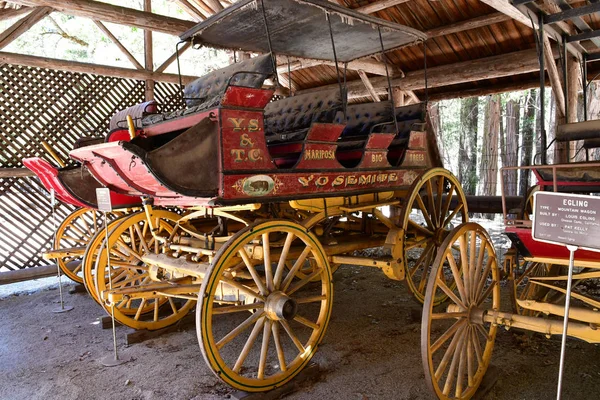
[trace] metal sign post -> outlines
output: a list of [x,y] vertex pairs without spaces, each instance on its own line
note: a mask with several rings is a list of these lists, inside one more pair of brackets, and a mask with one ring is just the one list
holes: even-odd
[[[60,313],[67,312],[73,310],[74,306],[69,306],[65,307],[63,294],[62,287],[62,272],[60,268],[58,261],[57,264],[57,274],[59,285],[60,307],[61,308],[53,310],[54,313]],[[56,203],[56,198],[54,189],[50,189],[50,202],[52,219],[53,227],[53,231],[54,243],[56,243],[57,233],[57,228],[55,212],[57,204]]]
[[[110,190],[107,188],[97,188],[96,193],[98,208],[104,214],[105,242],[107,261],[109,288],[112,292],[112,283],[111,274],[110,255],[109,237],[108,228],[108,217],[107,213],[112,211],[112,206],[110,194]],[[131,361],[131,359],[120,359],[118,353],[114,312],[115,305],[111,302],[111,313],[112,325],[113,343],[114,351],[113,355],[109,355],[101,359],[100,362],[103,366],[110,367],[120,365]]]
[[579,248],[594,251],[600,251],[599,244],[597,240],[600,234],[600,212],[600,197],[547,192],[536,192],[534,196],[534,215],[532,236],[534,240],[547,243],[566,246],[570,254],[569,267],[566,294],[558,380],[557,400],[561,400],[562,382],[566,349],[566,343],[572,286],[572,279],[575,260],[575,253]]

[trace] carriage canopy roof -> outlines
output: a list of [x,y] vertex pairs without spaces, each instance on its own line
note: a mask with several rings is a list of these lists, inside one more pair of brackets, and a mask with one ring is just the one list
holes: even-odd
[[[193,27],[182,35],[180,39],[212,47],[265,53],[270,52],[264,22],[265,16],[271,38],[273,52],[277,54],[304,58],[334,61],[334,57],[327,19],[327,13],[330,17],[338,61],[347,62],[381,52],[381,46],[378,27],[380,27],[385,52],[427,38],[424,33],[408,27],[356,12],[324,0],[242,0]],[[265,11],[263,16],[263,3]]]

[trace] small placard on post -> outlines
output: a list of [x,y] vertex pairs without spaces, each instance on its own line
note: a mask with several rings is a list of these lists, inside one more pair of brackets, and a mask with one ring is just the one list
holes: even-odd
[[55,191],[52,187],[50,190],[50,203],[51,207],[55,207],[56,203],[56,198]]
[[98,208],[99,211],[104,212],[111,212],[112,208],[110,190],[107,188],[96,188],[96,193]]
[[600,251],[600,213],[600,197],[585,195],[579,195],[549,192],[536,192],[534,196],[534,215],[532,236],[534,240],[553,244],[574,246],[593,251]]

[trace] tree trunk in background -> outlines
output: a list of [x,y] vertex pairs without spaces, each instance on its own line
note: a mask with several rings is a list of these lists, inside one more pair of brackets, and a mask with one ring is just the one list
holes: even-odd
[[[580,70],[578,61],[571,57],[567,57],[568,79],[569,77],[568,86],[569,89],[567,94],[568,98],[568,107],[567,114],[569,123],[573,123],[578,121],[577,116],[577,105],[578,93],[580,86],[579,82],[580,74]],[[554,152],[554,163],[559,164],[575,161],[572,159],[576,152],[577,148],[581,146],[580,141],[573,141],[569,142],[555,143]],[[557,126],[565,123],[567,121],[563,118],[557,118]]]
[[461,183],[465,194],[472,195],[476,194],[477,183],[478,179],[477,174],[477,138],[478,116],[478,97],[472,97],[470,98],[462,99],[460,114],[461,129],[459,133],[459,150],[458,179]]
[[[569,108],[567,111],[569,123],[575,123],[579,121],[577,113],[578,105],[578,94],[581,88],[580,80],[581,74],[579,61],[573,57],[567,57],[567,63],[569,84],[569,91],[567,95],[568,96]],[[578,141],[570,141],[569,162],[579,162],[585,160],[585,150],[577,151],[583,147],[583,140]]]
[[[557,125],[556,123],[558,116],[557,117],[556,102],[554,96],[551,96],[550,99],[549,112],[548,110],[549,121],[547,135],[547,144],[553,143],[556,136],[556,129]],[[554,155],[552,150],[556,144],[552,144],[549,148],[547,154],[547,160],[548,164],[552,164],[554,159]]]
[[441,118],[439,110],[439,103],[428,103],[428,110],[427,112],[435,135],[436,135],[440,156],[444,164],[448,169],[449,161],[449,156],[445,146],[445,143],[441,126]]
[[[519,130],[520,106],[518,102],[511,100],[506,104],[505,116],[506,114],[505,134],[501,136],[502,141],[500,146],[501,150],[501,154],[502,166],[514,167],[518,165],[518,142]],[[517,194],[517,170],[510,170],[505,172],[503,177],[504,181],[504,190],[506,195],[512,196]]]
[[[533,89],[529,91],[526,100],[526,108],[523,123],[521,147],[521,161],[520,166],[531,166],[534,141],[534,134],[535,120],[538,96],[538,89]],[[520,196],[525,196],[530,185],[530,170],[520,170],[519,193]]]
[[[498,94],[490,97],[486,106],[486,113],[482,151],[481,167],[482,183],[482,189],[481,194],[484,196],[492,196],[496,195],[497,187],[498,163],[498,143],[500,131],[500,99]],[[495,214],[484,214],[484,218],[493,218]]]
[[[600,85],[593,81],[590,85],[588,92],[588,120],[595,120],[600,118]],[[590,160],[600,160],[600,148],[589,150]],[[583,117],[579,120],[583,121]]]

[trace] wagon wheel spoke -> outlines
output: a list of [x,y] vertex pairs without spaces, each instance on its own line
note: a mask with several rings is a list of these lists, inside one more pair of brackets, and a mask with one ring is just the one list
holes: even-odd
[[[427,288],[423,314],[421,342],[425,376],[436,396],[441,399],[466,399],[472,397],[481,382],[489,364],[497,330],[497,326],[484,322],[480,315],[486,314],[486,306],[498,311],[500,299],[498,266],[490,238],[478,224],[466,223],[460,225],[449,233],[441,245],[432,269]],[[444,312],[434,311],[434,299],[441,293],[447,296]],[[449,286],[442,278],[446,269],[451,270],[455,285]]]
[[[142,288],[147,285],[155,284],[148,273],[149,267],[144,263],[143,258],[145,254],[160,253],[160,248],[151,244],[156,243],[148,226],[146,212],[139,212],[124,217],[109,226],[108,246],[110,250],[110,271],[106,257],[106,244],[102,245],[96,256],[95,272],[93,276],[97,293],[105,292],[111,288],[118,296],[119,290],[127,288]],[[187,313],[195,303],[192,299],[175,300],[170,297],[154,292],[145,295],[118,302],[119,306],[115,311],[115,319],[122,324],[137,329],[160,329],[175,323]],[[165,231],[169,234],[173,229],[174,221],[180,218],[177,214],[161,210],[152,210],[152,220],[157,232]]]
[[[234,387],[246,390],[250,388],[279,386],[297,374],[314,353],[326,328],[331,308],[331,273],[324,251],[314,235],[295,223],[281,220],[253,223],[232,236],[219,251],[206,275],[197,311],[198,319],[197,332],[202,351],[211,369],[222,379]],[[224,274],[232,265],[236,265],[236,275],[244,278],[232,279]],[[263,251],[252,253],[251,259],[246,249],[254,246]]]
[[[403,208],[401,218],[405,234],[403,251],[404,265],[407,272],[405,281],[417,301],[423,302],[433,260],[436,256],[438,247],[449,232],[449,225],[455,217],[465,223],[468,219],[465,205],[466,201],[459,184],[456,178],[446,170],[434,168],[424,173],[411,187]],[[442,302],[448,296],[441,291],[435,301],[437,305]],[[448,287],[453,288],[455,283],[450,280],[455,279],[452,274],[445,278]],[[458,199],[456,206],[451,207],[453,195]]]

